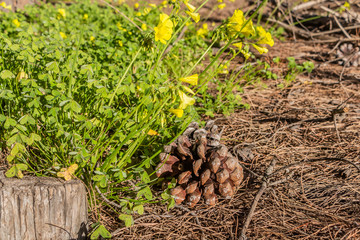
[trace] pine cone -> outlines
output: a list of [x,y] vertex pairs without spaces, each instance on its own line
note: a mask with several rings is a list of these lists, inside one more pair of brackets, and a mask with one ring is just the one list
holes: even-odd
[[187,204],[191,207],[195,206],[203,196],[207,205],[215,205],[217,201],[217,194],[225,198],[231,198],[243,180],[243,170],[239,163],[238,159],[230,154],[227,147],[220,143],[221,134],[218,127],[213,120],[207,122],[205,128],[199,128],[199,124],[195,122],[191,123],[181,136],[172,143],[164,147],[164,152],[160,154],[160,161],[156,173],[158,177],[164,177],[171,176],[177,178],[177,186],[171,192],[177,204],[186,200]]
[[356,47],[354,48],[353,44],[349,43],[345,43],[341,45],[337,51],[337,58],[341,58],[341,61],[340,59],[339,64],[348,66],[352,66],[356,67],[360,66],[360,52],[358,47]]

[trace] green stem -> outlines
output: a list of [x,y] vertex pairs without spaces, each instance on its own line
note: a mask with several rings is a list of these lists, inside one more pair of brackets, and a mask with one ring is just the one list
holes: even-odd
[[136,59],[141,50],[141,48],[139,48],[132,60],[125,71],[125,72],[120,80],[117,85],[114,92],[113,93],[110,100],[109,105],[110,107],[112,103],[116,93],[122,82],[125,78],[132,65]]
[[[191,18],[192,17],[188,17],[182,24],[175,32],[167,42],[165,46],[162,50],[160,54],[159,54],[153,69],[150,76],[150,79],[153,79],[153,77],[160,61],[165,52],[169,45],[178,33],[183,29],[186,24]],[[206,0],[193,12],[196,13],[210,0]]]

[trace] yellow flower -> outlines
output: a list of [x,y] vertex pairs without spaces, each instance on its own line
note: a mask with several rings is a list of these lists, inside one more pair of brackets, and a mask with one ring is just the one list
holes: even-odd
[[156,8],[156,4],[151,4],[150,2],[149,6],[155,8]]
[[244,52],[246,51],[241,50],[241,52],[244,56],[247,61],[248,57],[249,59],[251,55],[249,52]]
[[184,113],[183,109],[171,109],[168,111],[174,114],[179,118],[181,118],[183,115],[183,111]]
[[160,135],[159,133],[154,130],[150,129],[147,134],[151,136],[155,136]]
[[346,1],[343,5],[345,8],[350,9],[351,7],[349,3],[347,2]]
[[218,6],[219,9],[222,9],[226,7],[226,4],[224,3],[220,4]]
[[196,22],[196,23],[200,21],[200,14],[199,13],[195,13],[188,11],[185,12]]
[[123,30],[122,26],[120,22],[117,22],[116,25],[119,30]]
[[226,74],[228,74],[230,72],[226,69],[228,69],[227,65],[221,64],[219,67],[219,73]]
[[77,169],[78,167],[78,165],[76,164],[72,164],[70,167],[66,168],[62,168],[57,174],[58,177],[62,177],[67,181],[72,179],[72,177]]
[[123,46],[123,42],[120,40],[118,40],[118,44],[121,48]]
[[61,38],[66,39],[67,37],[67,35],[65,33],[61,32],[60,33]]
[[[65,9],[61,9],[63,8],[59,9],[58,10],[59,15],[63,18],[66,18],[66,13]],[[58,19],[60,19],[59,17]]]
[[217,0],[217,2],[222,3],[224,1],[222,0]]
[[147,15],[151,10],[151,8],[146,8],[142,11],[144,11],[144,15]]
[[188,106],[193,105],[195,103],[195,99],[187,96],[184,92],[180,91],[179,90],[180,102],[179,108],[182,109],[186,109],[187,107]]
[[194,95],[195,95],[195,92],[193,90],[186,86],[182,86],[184,89],[186,91]]
[[194,6],[187,2],[184,2],[184,3],[189,10],[190,12],[194,12],[196,9]]
[[141,12],[137,12],[136,15],[136,16],[140,17],[142,15]]
[[208,25],[209,24],[205,23],[201,26],[203,27],[198,30],[197,31],[197,35],[203,38],[205,38],[205,35],[209,34],[208,33]]
[[135,3],[134,6],[135,8],[139,8],[139,3]]
[[234,43],[233,46],[237,47],[239,50],[244,56],[246,60],[251,56],[250,53],[249,54],[246,50],[242,49],[242,47],[243,43],[241,42],[237,42],[239,43]]
[[261,54],[269,52],[268,51],[268,49],[264,47],[259,46],[255,44],[252,44],[253,47],[257,50],[259,50],[257,51]]
[[158,26],[154,28],[155,34],[155,41],[159,41],[164,44],[166,44],[166,41],[170,39],[173,32],[173,22],[172,22],[167,14],[160,14],[160,20]]
[[1,6],[6,9],[11,10],[12,9],[11,5],[7,5],[5,2],[1,2],[0,5]]
[[144,22],[141,26],[141,29],[145,31],[147,30],[147,26]]
[[240,10],[235,10],[235,11],[232,17],[229,18],[229,22],[228,26],[230,33],[232,36],[239,32],[243,33],[246,37],[247,36],[254,34],[255,30],[254,29],[253,24],[251,20],[244,26],[244,25],[246,22],[246,20],[242,11]]
[[242,48],[242,42],[237,42],[239,43],[234,43],[233,46],[237,47],[240,51]]
[[19,19],[15,19],[12,21],[13,23],[17,28],[20,27],[20,22],[17,20]]
[[83,20],[87,20],[88,18],[88,14],[84,14],[83,16]]
[[266,31],[263,27],[259,26],[257,27],[256,28],[256,29],[260,37],[260,41],[259,39],[258,44],[267,44],[272,47],[274,45],[274,41],[270,33],[271,32],[266,32]]
[[90,42],[91,40],[93,42],[95,39],[94,35],[93,37],[92,35],[90,38]]
[[197,85],[198,83],[198,74],[193,74],[195,75],[187,76],[189,77],[180,78],[180,81],[188,83],[192,85]]
[[161,3],[164,7],[167,3],[167,0],[165,0]]
[[19,82],[21,80],[24,79],[28,79],[28,75],[23,71],[20,71],[22,72],[19,72],[16,78]]

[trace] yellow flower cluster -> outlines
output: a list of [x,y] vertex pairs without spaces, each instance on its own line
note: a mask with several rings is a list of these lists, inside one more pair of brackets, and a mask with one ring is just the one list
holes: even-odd
[[255,30],[253,26],[253,24],[251,20],[247,22],[242,11],[240,10],[235,10],[235,11],[232,17],[229,18],[228,29],[231,37],[235,36],[236,34],[241,33],[243,34],[247,37],[255,34]]
[[166,41],[170,39],[173,32],[173,27],[174,25],[170,18],[167,14],[160,14],[160,20],[158,26],[154,28],[155,34],[155,41],[159,41],[164,44],[166,44]]
[[62,168],[57,174],[58,177],[62,177],[67,181],[71,180],[74,175],[76,170],[78,169],[78,165],[77,164],[73,164],[67,168]]
[[205,38],[205,37],[208,33],[208,25],[209,24],[205,23],[201,26],[203,27],[197,30],[197,36],[199,36],[203,38]]
[[[195,103],[195,99],[186,95],[184,92],[179,90],[180,104],[178,108],[176,109],[170,109],[169,111],[177,116],[177,117],[181,118],[183,116],[184,110],[185,109],[189,106],[193,105]],[[194,86],[198,84],[198,74],[195,74],[190,76],[178,79],[182,82],[184,82]],[[192,94],[195,94],[190,88],[186,86],[182,86],[186,91]]]
[[[237,35],[235,34],[241,33],[245,35],[245,37],[253,36],[257,36],[258,41],[252,45],[260,54],[267,53],[268,49],[265,47],[257,45],[259,44],[266,44],[272,47],[274,45],[274,41],[271,35],[271,33],[266,31],[263,27],[259,26],[256,27],[256,31],[251,20],[247,20],[244,15],[244,13],[240,10],[235,10],[233,16],[229,18],[228,25],[227,25],[230,36],[233,37]],[[250,58],[250,54],[242,48],[242,43],[240,42],[233,45],[238,48],[242,54],[243,53],[246,59]]]
[[184,2],[184,3],[189,10],[190,11],[186,11],[186,12],[196,23],[200,21],[200,14],[198,13],[193,12],[197,9],[194,6],[187,2]]
[[59,9],[58,10],[57,20],[58,18],[60,21],[61,18],[65,19],[66,17],[66,13],[65,9],[61,9],[63,8]]
[[259,39],[257,43],[257,44],[256,44],[252,44],[252,46],[261,54],[269,52],[267,51],[269,50],[265,47],[259,46],[257,45],[258,44],[266,44],[272,47],[274,45],[274,41],[272,37],[270,32],[266,32],[266,31],[263,27],[259,26],[255,28],[259,36]]
[[11,5],[7,5],[5,2],[1,2],[0,5],[2,7],[6,9],[11,10],[12,9]]

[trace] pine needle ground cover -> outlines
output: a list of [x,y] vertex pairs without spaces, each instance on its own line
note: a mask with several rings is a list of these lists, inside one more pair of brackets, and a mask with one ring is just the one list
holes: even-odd
[[[255,67],[248,62],[257,59],[252,51],[263,55],[274,42],[270,31],[252,21],[267,1],[262,1],[250,15],[236,9],[232,16],[213,26],[203,23],[198,11],[208,3],[204,1],[193,5],[187,1],[165,1],[157,6],[144,2],[130,6],[126,4],[114,5],[104,1],[100,5],[87,0],[70,4],[42,4],[28,7],[18,12],[1,12],[0,41],[1,50],[0,69],[0,149],[6,157],[6,176],[22,178],[24,174],[58,177],[67,180],[75,178],[82,180],[88,187],[90,207],[96,210],[97,201],[102,201],[100,196],[117,203],[116,211],[127,227],[133,223],[132,213],[144,214],[144,204],[162,201],[172,207],[175,203],[174,197],[169,194],[174,187],[176,179],[171,179],[163,194],[154,194],[154,187],[160,185],[164,179],[155,177],[159,161],[158,155],[163,151],[162,147],[178,137],[191,121],[200,119],[200,114],[211,116],[220,112],[227,114],[247,106],[241,99],[242,87],[238,79],[250,82],[260,74],[266,74],[266,64],[261,62]],[[93,239],[98,236],[109,237],[108,233],[101,223],[99,214],[99,222],[94,225]],[[229,74],[227,68],[236,57],[244,60],[243,68]],[[210,91],[211,82],[220,86]],[[10,9],[9,5],[1,4],[2,9]]]

